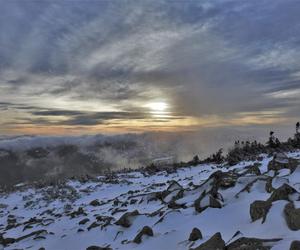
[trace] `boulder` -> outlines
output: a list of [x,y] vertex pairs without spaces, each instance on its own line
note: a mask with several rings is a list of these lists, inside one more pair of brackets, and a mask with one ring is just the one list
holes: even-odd
[[142,236],[146,235],[151,237],[155,234],[153,234],[153,230],[148,226],[144,226],[142,230],[137,234],[133,241],[134,243],[139,244],[142,242]]
[[191,232],[188,240],[191,241],[196,241],[203,238],[201,231],[197,228],[193,228],[192,232]]
[[183,188],[178,182],[174,181],[172,181],[167,189],[168,192],[171,192],[177,190],[182,190]]
[[0,234],[0,245],[6,246],[10,244],[12,244],[16,242],[16,239],[12,238],[8,238],[2,237],[4,236]]
[[299,164],[297,160],[296,159],[288,158],[288,156],[283,153],[278,153],[274,155],[273,159],[269,162],[268,167],[269,172],[271,170],[277,171],[285,168],[289,169],[292,171],[294,171],[298,165]]
[[297,209],[295,208],[293,203],[289,203],[285,206],[284,211],[285,217],[288,227],[292,230],[297,231],[295,230],[300,230],[300,208]]
[[266,217],[272,205],[272,203],[268,201],[257,200],[252,203],[251,202],[250,209],[250,215],[253,222],[259,219],[263,218],[262,224],[263,223],[264,223],[266,219]]
[[273,192],[268,200],[269,201],[271,202],[279,200],[285,200],[289,201],[289,196],[297,192],[295,189],[287,184],[283,184],[283,185],[273,191]]
[[213,208],[222,208],[222,205],[220,201],[215,198],[211,196],[210,195],[210,199],[208,200],[210,200],[209,204],[211,204],[209,206]]
[[78,224],[81,225],[83,225],[90,221],[88,218],[86,218],[80,221],[79,222]]
[[296,240],[292,242],[290,246],[290,250],[300,250],[300,241],[298,240]]
[[289,162],[289,158],[288,157],[285,153],[279,152],[275,154],[273,158],[273,160],[279,163],[285,164]]
[[211,177],[214,181],[213,185],[217,191],[218,188],[222,188],[224,189],[232,187],[234,187],[238,177],[238,175],[232,171],[227,172],[223,172],[220,170],[215,172],[208,178],[211,179]]
[[93,223],[89,225],[87,229],[88,229],[89,232],[91,229],[101,226],[100,225],[100,224],[96,222],[93,222]]
[[252,238],[242,237],[226,246],[226,250],[267,250],[271,249],[272,245],[272,243],[275,243],[281,240],[282,239],[262,239]]
[[129,227],[131,226],[132,222],[132,217],[138,216],[139,214],[140,213],[136,210],[132,211],[134,212],[127,212],[121,216],[121,218],[116,222],[114,223],[117,225],[128,228]]
[[195,210],[199,213],[200,213],[209,207],[214,208],[222,208],[222,203],[216,198],[210,194],[209,193],[207,194],[204,192],[203,192],[198,199],[195,200],[194,203]]
[[96,199],[92,201],[89,203],[91,206],[99,206],[102,204]]
[[168,208],[175,209],[185,208],[184,209],[186,208],[186,205],[184,204],[180,204],[176,203],[176,201],[175,200],[171,200],[168,204]]
[[271,177],[269,177],[266,181],[265,188],[266,192],[270,193],[274,191],[274,189],[272,185],[273,178]]
[[82,207],[79,207],[78,209],[70,213],[69,212],[69,216],[72,218],[75,218],[79,216],[84,215],[86,216],[87,214]]
[[86,250],[112,250],[112,248],[107,247],[93,246],[88,246],[90,247],[86,248]]
[[38,231],[34,231],[30,233],[20,237],[16,239],[16,242],[18,242],[33,236],[39,236],[43,235],[48,234],[47,230],[36,230]]
[[207,241],[199,246],[193,249],[196,250],[225,250],[225,243],[223,239],[222,238],[221,234],[219,232],[214,235]]
[[247,167],[247,170],[244,174],[244,175],[249,174],[253,174],[258,176],[261,175],[261,170],[260,172],[259,166],[262,164],[255,163],[254,165]]

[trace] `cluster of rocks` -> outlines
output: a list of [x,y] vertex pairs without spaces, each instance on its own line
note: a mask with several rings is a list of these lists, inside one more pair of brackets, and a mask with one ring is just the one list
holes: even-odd
[[[281,238],[269,239],[250,238],[246,237],[241,237],[226,244],[224,240],[223,240],[220,232],[216,232],[213,236],[203,243],[197,247],[196,248],[192,248],[189,250],[270,250],[277,242],[282,240]],[[290,246],[290,250],[299,250],[300,245],[300,241],[293,241]],[[194,228],[192,234],[195,230]],[[197,239],[201,239],[203,238],[199,238]]]

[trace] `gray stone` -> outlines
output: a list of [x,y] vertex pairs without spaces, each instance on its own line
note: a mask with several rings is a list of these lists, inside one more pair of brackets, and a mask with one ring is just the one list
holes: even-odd
[[134,212],[127,212],[121,216],[121,217],[115,224],[120,226],[125,227],[127,228],[131,226],[132,220],[131,222],[132,217],[138,216],[139,214],[140,213],[136,210],[132,211]]
[[97,199],[92,201],[89,203],[91,206],[100,206],[101,204]]
[[300,208],[296,209],[293,204],[294,203],[289,203],[285,206],[284,211],[285,217],[287,224],[290,229],[295,231],[300,229]]
[[272,203],[268,201],[264,201],[258,200],[256,201],[254,201],[250,206],[250,214],[252,221],[255,221],[261,218],[263,218],[262,224],[263,223],[264,223],[266,219],[266,217],[272,205]]
[[290,250],[300,250],[300,241],[298,240],[296,240],[292,242],[290,248]]
[[112,250],[112,248],[107,247],[93,246],[88,246],[90,247],[86,248],[86,250]]
[[193,228],[192,232],[191,232],[189,237],[189,241],[196,241],[203,238],[201,231],[197,228]]
[[281,240],[282,239],[264,239],[252,238],[242,237],[227,245],[226,250],[268,250],[272,248],[273,244]]
[[214,235],[207,241],[199,246],[193,249],[196,250],[225,250],[225,243],[221,236],[221,235],[219,232]]
[[274,190],[269,199],[268,200],[268,201],[273,202],[279,200],[285,200],[289,201],[289,196],[297,192],[296,190],[287,184],[283,184],[282,186]]
[[80,221],[79,222],[78,224],[81,225],[83,225],[90,221],[88,218],[86,218]]
[[210,199],[210,207],[215,208],[222,208],[222,204],[216,199],[213,197],[211,195],[209,201]]
[[153,234],[153,230],[148,226],[144,226],[142,230],[137,234],[133,241],[134,243],[139,244],[142,242],[142,236],[146,235],[151,237],[155,234]]
[[277,171],[285,168],[290,170],[293,171],[295,170],[299,163],[298,160],[290,158],[288,158],[285,154],[281,153],[277,153],[269,163],[268,165],[268,169],[269,171],[272,170]]

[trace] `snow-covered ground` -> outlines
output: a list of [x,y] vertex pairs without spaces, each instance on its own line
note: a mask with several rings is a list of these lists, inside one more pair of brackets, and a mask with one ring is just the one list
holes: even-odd
[[[59,187],[29,188],[0,196],[0,240],[7,243],[3,249],[38,249],[42,248],[57,250],[81,250],[92,246],[109,247],[113,249],[175,250],[196,248],[219,232],[227,245],[241,237],[252,237],[262,239],[281,239],[269,243],[273,250],[280,250],[289,249],[291,242],[295,240],[300,240],[300,231],[289,229],[284,211],[286,205],[290,202],[294,203],[295,209],[300,208],[300,166],[293,170],[288,167],[284,167],[277,171],[267,169],[272,158],[264,155],[261,159],[249,162],[243,162],[231,167],[226,165],[206,164],[176,169],[171,174],[164,171],[151,174],[144,172],[134,172],[119,174],[111,176],[101,176],[96,180],[82,182],[71,180]],[[271,199],[271,206],[264,221],[260,218],[254,221],[250,215],[250,205],[257,200],[267,201]],[[286,198],[272,199],[271,197],[283,184],[287,184],[296,190]],[[139,244],[133,241],[144,226],[149,226],[153,232],[153,236],[143,235]],[[201,232],[203,237],[195,241],[188,240],[193,228],[198,228]],[[300,159],[300,152],[287,154],[290,159]],[[271,181],[271,189],[266,188]]]

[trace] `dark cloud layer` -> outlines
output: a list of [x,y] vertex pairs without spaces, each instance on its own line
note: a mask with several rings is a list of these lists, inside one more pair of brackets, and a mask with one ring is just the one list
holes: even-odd
[[1,124],[6,124],[6,131],[16,123],[75,126],[113,125],[117,121],[165,121],[159,117],[155,117],[144,107],[148,102],[163,101],[169,104],[169,120],[176,120],[188,117],[202,120],[215,118],[225,122],[256,123],[255,117],[271,123],[285,121],[277,119],[297,120],[299,115],[300,98],[300,2],[293,0],[257,0],[249,1],[227,0],[187,1],[95,1],[91,0],[71,1],[42,1],[0,0],[0,100]]

